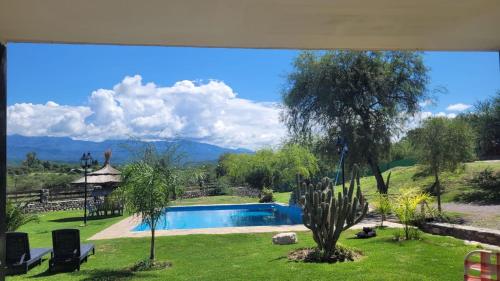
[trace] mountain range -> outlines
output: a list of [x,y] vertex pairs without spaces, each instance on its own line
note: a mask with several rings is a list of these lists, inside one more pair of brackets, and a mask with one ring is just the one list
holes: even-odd
[[25,159],[28,152],[36,152],[39,159],[44,160],[72,163],[78,163],[80,158],[84,152],[90,152],[93,158],[103,164],[104,158],[104,151],[108,149],[112,149],[112,155],[111,162],[118,164],[126,163],[134,158],[135,151],[147,144],[151,144],[155,146],[157,150],[161,152],[169,147],[175,147],[175,152],[179,155],[182,162],[187,163],[214,162],[223,154],[228,153],[253,153],[253,151],[246,149],[232,149],[185,139],[177,139],[173,140],[148,142],[131,140],[108,140],[99,142],[76,140],[66,137],[30,137],[18,135],[9,135],[7,138],[7,157],[9,163],[19,163]]

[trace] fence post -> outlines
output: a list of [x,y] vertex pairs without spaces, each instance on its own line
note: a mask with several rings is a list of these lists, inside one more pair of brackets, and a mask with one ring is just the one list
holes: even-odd
[[40,194],[40,201],[43,205],[44,204],[48,203],[50,193],[49,189],[41,189]]

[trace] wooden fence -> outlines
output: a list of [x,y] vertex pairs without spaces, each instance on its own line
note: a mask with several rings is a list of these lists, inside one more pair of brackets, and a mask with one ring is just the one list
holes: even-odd
[[7,197],[10,200],[16,202],[29,202],[27,203],[34,202],[41,202],[42,194],[42,190],[32,190],[28,191],[10,192],[8,192]]
[[[11,192],[7,192],[7,199],[16,202],[24,202],[28,203],[35,202],[41,202],[67,200],[84,198],[85,191],[82,187],[82,189],[76,188],[78,189],[48,189],[34,190]],[[87,196],[91,197],[92,190],[90,187],[87,191]]]

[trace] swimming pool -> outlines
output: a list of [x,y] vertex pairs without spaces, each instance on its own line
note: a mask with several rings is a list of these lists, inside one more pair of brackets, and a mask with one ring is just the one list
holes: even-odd
[[[158,230],[185,229],[211,228],[230,227],[253,226],[265,226],[288,225],[302,224],[301,213],[301,209],[297,206],[290,206],[271,203],[265,203],[261,204],[247,204],[225,205],[191,206],[169,207],[160,219],[156,228]],[[145,223],[141,223],[132,230],[135,231],[145,231],[150,230],[149,226]]]

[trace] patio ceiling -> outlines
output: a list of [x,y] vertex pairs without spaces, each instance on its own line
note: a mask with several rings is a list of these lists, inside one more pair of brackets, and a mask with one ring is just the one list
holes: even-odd
[[221,47],[316,49],[348,48],[353,49],[409,49],[432,50],[500,50],[500,0],[494,0],[285,0],[82,0],[78,1],[58,0],[0,0],[0,41],[111,44]]

